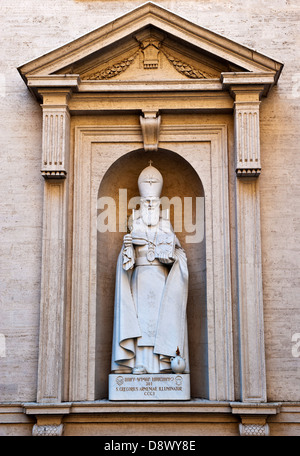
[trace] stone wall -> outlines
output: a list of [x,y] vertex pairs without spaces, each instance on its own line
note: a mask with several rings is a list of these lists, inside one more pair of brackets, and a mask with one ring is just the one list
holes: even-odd
[[[43,2],[24,0],[17,4],[8,0],[1,0],[1,27],[2,33],[0,82],[1,114],[1,209],[0,332],[1,336],[0,361],[0,401],[35,401],[38,346],[42,221],[42,202],[43,180],[40,174],[41,140],[41,109],[28,91],[16,68],[23,64],[92,30],[140,5],[144,1],[86,0],[47,0]],[[157,2],[162,6],[185,18],[283,62],[285,66],[278,85],[263,102],[261,108],[261,141],[262,173],[260,177],[263,277],[268,401],[300,401],[300,357],[293,356],[292,334],[300,333],[299,290],[300,187],[298,183],[300,167],[298,151],[299,145],[299,110],[300,90],[299,35],[300,11],[296,0],[250,0],[246,3],[242,1],[198,0],[185,1],[164,0]]]

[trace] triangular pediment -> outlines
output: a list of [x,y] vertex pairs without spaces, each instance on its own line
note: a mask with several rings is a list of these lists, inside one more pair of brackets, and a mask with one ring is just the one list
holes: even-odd
[[112,22],[101,27],[68,44],[46,54],[20,67],[19,71],[26,83],[31,79],[47,76],[56,78],[60,75],[77,75],[80,81],[103,81],[107,80],[132,81],[153,81],[197,79],[220,80],[222,73],[239,73],[248,72],[273,74],[275,84],[284,65],[279,62],[188,21],[177,15],[153,3],[149,2],[128,13]]

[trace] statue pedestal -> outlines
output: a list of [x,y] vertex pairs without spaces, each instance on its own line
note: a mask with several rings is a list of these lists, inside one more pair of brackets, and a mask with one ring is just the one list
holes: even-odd
[[160,400],[158,401],[171,400],[175,401],[186,400],[190,400],[190,374],[167,374],[144,374],[140,375],[126,374],[109,374],[109,400],[122,401],[137,401],[135,400],[149,401]]

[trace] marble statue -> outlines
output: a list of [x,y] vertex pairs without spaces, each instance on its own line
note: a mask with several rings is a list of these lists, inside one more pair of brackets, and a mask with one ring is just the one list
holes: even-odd
[[122,248],[118,258],[116,277],[113,339],[112,356],[112,372],[138,374],[171,372],[171,360],[179,351],[185,362],[185,373],[189,372],[186,310],[188,287],[188,273],[186,256],[172,228],[170,221],[161,215],[160,198],[163,182],[162,174],[151,164],[141,172],[138,181],[140,196],[140,205],[139,214],[133,218],[130,232],[124,236]]

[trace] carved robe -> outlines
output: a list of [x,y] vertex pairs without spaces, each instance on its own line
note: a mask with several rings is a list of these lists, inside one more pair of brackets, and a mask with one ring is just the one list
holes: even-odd
[[[158,227],[149,229],[140,218],[134,221],[132,232],[133,246],[127,247],[123,246],[118,259],[116,277],[112,363],[112,372],[129,372],[138,364],[142,364],[150,374],[170,370],[170,357],[174,356],[178,346],[181,354],[186,360],[186,372],[189,372],[188,361],[188,351],[186,309],[188,289],[188,273],[186,255],[173,231],[169,222],[161,221]],[[149,261],[147,254],[150,250],[154,251],[153,260]]]

